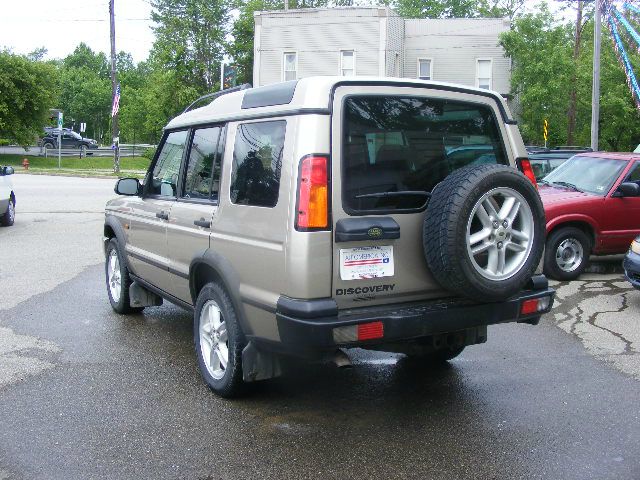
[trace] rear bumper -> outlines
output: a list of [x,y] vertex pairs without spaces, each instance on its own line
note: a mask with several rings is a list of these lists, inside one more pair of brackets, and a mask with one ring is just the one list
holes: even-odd
[[[541,315],[550,311],[555,293],[542,274],[533,278],[528,289],[503,302],[493,303],[478,303],[462,299],[450,299],[419,303],[389,305],[361,308],[338,312],[333,299],[297,300],[282,296],[278,302],[276,317],[281,343],[278,348],[286,352],[292,352],[308,350],[326,350],[344,346],[357,346],[364,347],[377,344],[396,343],[433,335],[458,331],[493,324],[513,322],[536,323]],[[334,328],[361,324],[372,322],[383,322],[383,337],[375,340],[342,343],[335,340]],[[526,315],[520,314],[522,304],[525,300],[542,298],[549,297],[549,304],[546,309]]]
[[626,279],[632,284],[635,288],[640,289],[640,255],[632,252],[629,252],[625,257],[623,261],[623,265]]

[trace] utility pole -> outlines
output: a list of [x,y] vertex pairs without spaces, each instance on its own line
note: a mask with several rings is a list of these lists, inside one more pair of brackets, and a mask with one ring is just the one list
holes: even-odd
[[567,144],[572,146],[574,143],[574,135],[576,127],[577,103],[577,67],[580,51],[583,11],[583,0],[578,0],[577,16],[575,28],[575,34],[573,56],[573,66],[574,70],[572,76],[571,88],[568,115]]
[[600,61],[601,39],[601,4],[602,0],[595,0],[595,20],[594,39],[593,74],[592,99],[591,137],[591,147],[594,151],[598,151],[599,127],[599,113],[600,91]]
[[119,175],[120,171],[120,163],[119,140],[118,109],[114,112],[113,107],[113,103],[116,97],[118,85],[117,83],[116,60],[115,35],[115,25],[114,4],[114,0],[109,0],[110,26],[111,61],[112,100],[112,136],[114,147],[114,172]]

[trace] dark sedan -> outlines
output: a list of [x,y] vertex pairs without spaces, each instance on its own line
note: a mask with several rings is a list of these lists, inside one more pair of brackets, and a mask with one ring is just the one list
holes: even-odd
[[640,289],[640,236],[638,236],[632,243],[630,248],[623,262],[623,266],[625,271],[625,275],[627,279],[636,289]]

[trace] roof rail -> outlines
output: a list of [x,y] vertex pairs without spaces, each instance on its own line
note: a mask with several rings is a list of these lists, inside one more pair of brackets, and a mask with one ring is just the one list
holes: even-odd
[[193,106],[197,104],[203,100],[211,98],[212,100],[226,94],[248,89],[252,88],[252,84],[247,83],[235,87],[216,92],[207,94],[200,97],[190,104],[186,108],[182,113],[185,113],[192,109]]

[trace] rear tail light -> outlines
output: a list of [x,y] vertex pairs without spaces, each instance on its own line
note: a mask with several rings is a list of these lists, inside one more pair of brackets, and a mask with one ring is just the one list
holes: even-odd
[[549,308],[550,302],[550,297],[548,296],[535,299],[529,299],[522,302],[520,311],[521,315],[527,315],[545,311]]
[[354,325],[339,327],[333,329],[333,335],[335,343],[350,343],[358,341],[365,341],[383,338],[384,334],[384,325],[382,321],[374,321],[376,322],[371,322]]
[[309,155],[301,159],[298,180],[298,200],[296,218],[296,229],[301,231],[321,229],[327,229],[329,221],[329,193],[328,156]]
[[518,159],[519,168],[522,172],[533,184],[537,189],[537,183],[535,175],[529,159],[525,158],[520,158],[522,159]]

